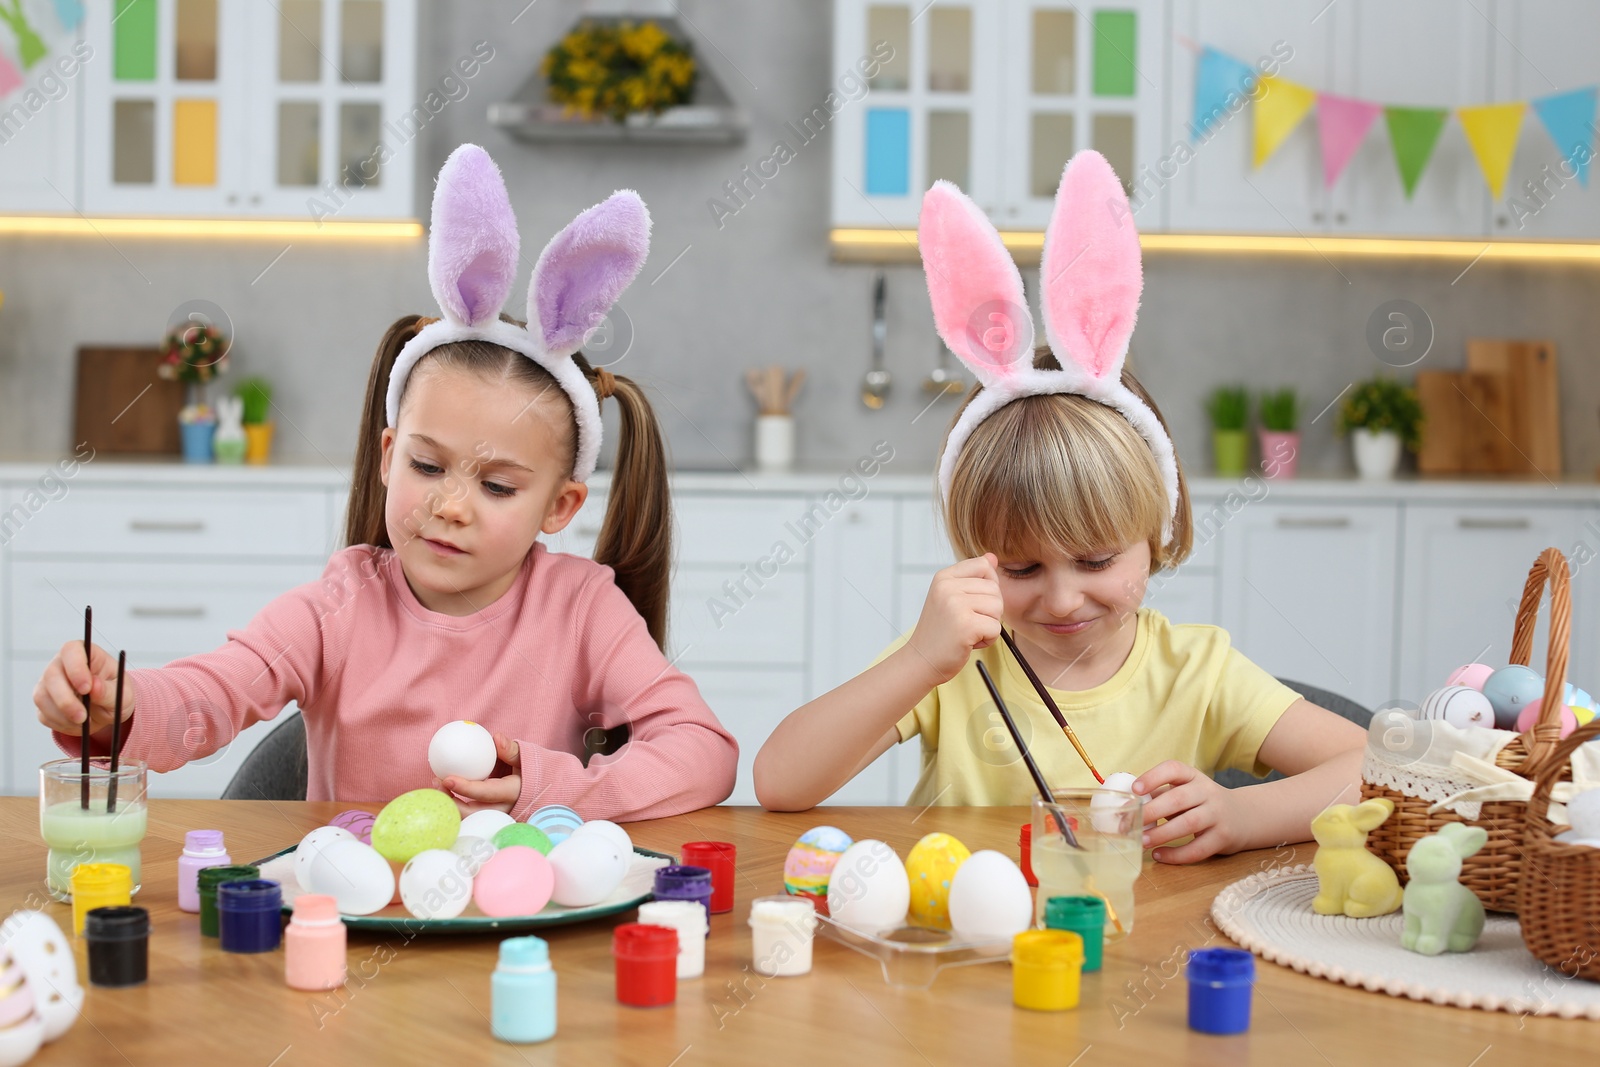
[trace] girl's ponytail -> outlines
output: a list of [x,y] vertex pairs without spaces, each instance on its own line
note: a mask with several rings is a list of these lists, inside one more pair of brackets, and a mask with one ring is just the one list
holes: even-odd
[[614,569],[616,583],[646,622],[649,632],[658,645],[665,649],[672,550],[672,525],[667,457],[658,421],[642,389],[630,379],[590,367],[581,355],[574,356],[602,400],[612,395],[620,407],[620,434],[607,507],[593,559]]
[[392,549],[385,522],[386,491],[381,479],[382,433],[387,426],[386,395],[391,370],[400,351],[425,321],[420,315],[404,315],[389,327],[380,343],[370,372],[359,430],[346,517],[345,546],[365,544]]

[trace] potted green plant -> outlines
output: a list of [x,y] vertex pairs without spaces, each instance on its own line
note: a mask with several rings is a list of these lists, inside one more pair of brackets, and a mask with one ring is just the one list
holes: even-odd
[[1277,390],[1262,392],[1258,406],[1260,421],[1258,432],[1263,473],[1270,478],[1290,478],[1295,477],[1300,446],[1298,395],[1292,387],[1285,387]]
[[163,358],[157,373],[164,379],[181,381],[187,385],[187,400],[179,415],[183,452],[186,462],[206,463],[212,460],[212,441],[217,421],[215,412],[206,401],[205,386],[227,368],[230,340],[215,326],[209,323],[192,322],[167,332],[162,344]]
[[1205,403],[1212,427],[1213,456],[1216,472],[1220,475],[1241,475],[1245,472],[1248,450],[1247,426],[1249,411],[1248,393],[1243,386],[1221,386],[1212,391]]
[[269,418],[274,388],[265,378],[251,377],[240,382],[235,390],[235,395],[242,403],[242,421],[246,441],[245,460],[253,464],[265,464],[268,460],[275,424]]
[[1357,384],[1347,395],[1341,407],[1337,428],[1339,432],[1351,434],[1355,462],[1360,478],[1378,480],[1392,478],[1397,468],[1401,446],[1414,451],[1419,447],[1424,415],[1415,391],[1391,379],[1381,377]]

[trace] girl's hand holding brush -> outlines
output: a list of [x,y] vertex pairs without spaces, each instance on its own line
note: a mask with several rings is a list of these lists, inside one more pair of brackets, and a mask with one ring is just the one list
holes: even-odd
[[[87,693],[90,699],[90,733],[96,733],[111,726],[117,675],[117,658],[98,645],[91,645],[92,652],[86,663],[83,641],[74,640],[65,644],[49,664],[34,691],[33,698],[40,722],[54,730],[69,734],[79,734],[84,718],[83,695]],[[137,690],[129,676],[124,682],[123,705],[123,722],[133,715],[137,705]]]

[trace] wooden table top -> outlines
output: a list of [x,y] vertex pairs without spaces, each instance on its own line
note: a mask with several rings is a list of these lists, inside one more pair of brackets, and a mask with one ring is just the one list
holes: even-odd
[[[149,983],[126,989],[89,988],[82,1019],[33,1063],[162,1065],[220,1057],[233,1064],[272,1065],[380,1062],[456,1067],[461,1064],[620,1063],[667,1067],[707,1064],[815,1064],[835,1051],[850,1053],[849,1063],[1126,1063],[1130,1052],[1193,1063],[1316,1063],[1388,1067],[1422,1062],[1476,1067],[1515,1062],[1569,1062],[1593,1054],[1600,1032],[1596,1023],[1447,1008],[1349,988],[1260,961],[1251,1031],[1227,1038],[1191,1033],[1186,1026],[1185,951],[1230,942],[1209,923],[1208,906],[1221,887],[1264,867],[1310,862],[1312,846],[1248,853],[1189,867],[1148,866],[1138,882],[1136,927],[1129,939],[1108,948],[1102,973],[1084,976],[1080,1007],[1065,1013],[1036,1013],[1013,1007],[1008,964],[981,964],[943,972],[929,991],[887,987],[875,962],[820,936],[809,976],[763,979],[750,972],[749,900],[781,891],[784,854],[802,831],[826,821],[857,837],[881,837],[903,857],[919,837],[934,830],[1014,856],[1018,828],[1028,814],[1021,808],[833,808],[792,815],[729,806],[628,826],[637,845],[675,854],[686,840],[727,840],[739,848],[735,911],[713,917],[703,978],[680,981],[676,1006],[634,1010],[614,1001],[610,930],[633,916],[544,930],[558,978],[559,1030],[551,1043],[513,1046],[494,1041],[489,1031],[490,982],[499,936],[418,936],[349,933],[349,979],[343,991],[311,995],[283,984],[284,954],[230,955],[199,935],[197,917],[176,909],[176,871],[184,830],[222,828],[232,857],[242,862],[278,852],[349,804],[156,800],[143,849],[144,887],[136,901],[152,913]],[[43,896],[44,855],[34,798],[0,797],[0,918],[19,907],[41,906],[70,932],[70,909]],[[85,948],[75,941],[80,980],[86,982]]]

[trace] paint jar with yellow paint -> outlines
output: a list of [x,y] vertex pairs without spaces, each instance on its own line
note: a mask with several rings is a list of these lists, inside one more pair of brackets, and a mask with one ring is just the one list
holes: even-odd
[[1021,932],[1014,936],[1011,957],[1013,968],[1013,999],[1016,1006],[1037,1011],[1061,1011],[1075,1008],[1079,1003],[1081,971],[1084,957],[1082,936],[1071,931],[1048,929],[1035,929]]

